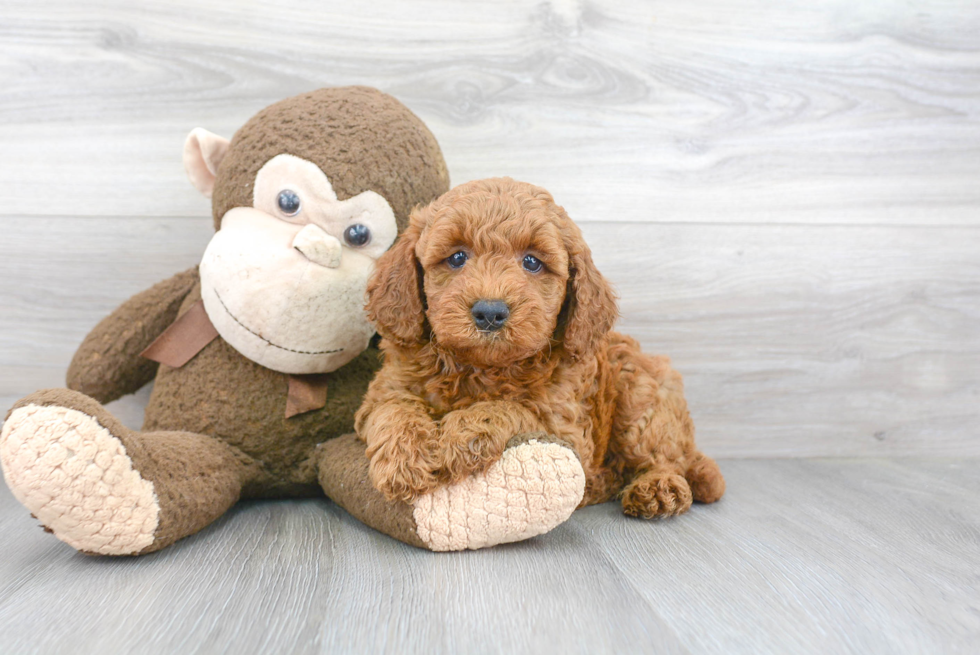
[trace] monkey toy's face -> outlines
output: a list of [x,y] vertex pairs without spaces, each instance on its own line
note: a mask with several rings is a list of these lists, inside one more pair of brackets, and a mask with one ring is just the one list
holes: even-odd
[[208,315],[220,335],[240,353],[270,369],[296,374],[331,371],[347,363],[365,349],[374,331],[364,315],[363,304],[367,281],[375,261],[393,242],[398,232],[393,211],[385,199],[371,190],[339,202],[328,177],[312,162],[283,153],[268,161],[255,176],[253,207],[235,207],[224,215],[220,229],[208,245],[200,266],[202,297]]
[[[262,164],[254,178],[250,206],[234,206],[220,217],[220,227],[207,247],[200,265],[201,293],[207,315],[222,338],[243,355],[265,367],[288,374],[333,372],[365,350],[374,331],[363,310],[366,285],[376,259],[389,248],[398,233],[394,212],[384,197],[371,190],[340,201],[327,175],[314,162],[289,154],[278,154]],[[227,140],[200,129],[191,133],[185,146],[185,166],[193,183],[208,197],[214,191],[215,171],[231,146]]]
[[390,247],[414,206],[426,204],[448,190],[448,173],[436,140],[421,121],[395,99],[367,86],[315,90],[268,106],[246,122],[230,141],[198,127],[185,140],[183,159],[190,180],[211,202],[216,231],[200,263],[201,295],[207,316],[223,339],[245,357],[269,369],[292,375],[332,372],[354,359],[367,347],[374,331],[364,312],[365,290],[376,259]]

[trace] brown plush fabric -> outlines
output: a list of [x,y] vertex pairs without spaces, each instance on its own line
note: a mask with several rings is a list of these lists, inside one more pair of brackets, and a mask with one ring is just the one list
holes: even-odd
[[291,375],[287,376],[288,389],[287,394],[287,403],[285,415],[287,419],[297,415],[325,407],[328,394],[328,376],[323,374],[311,374],[309,375]]
[[251,206],[254,179],[259,169],[274,156],[286,153],[308,160],[318,165],[328,177],[339,199],[344,200],[369,190],[379,193],[392,206],[400,231],[406,226],[410,212],[416,205],[426,204],[449,189],[448,172],[437,142],[425,124],[396,99],[373,88],[353,86],[322,89],[278,102],[257,113],[233,137],[230,150],[219,166],[213,194],[213,215],[217,229],[226,211],[239,206]]
[[141,353],[141,357],[173,367],[181,367],[209,343],[218,336],[218,332],[210,320],[204,307],[203,301],[199,301],[184,313]]
[[[245,490],[245,496],[316,495],[320,493],[312,456],[316,444],[351,431],[353,417],[380,362],[378,350],[372,347],[338,370],[324,375],[328,390],[326,405],[321,409],[285,418],[289,384],[287,375],[263,367],[245,358],[219,337],[178,370],[161,364],[145,414],[143,431],[175,430],[212,435],[263,462],[273,481],[268,486],[254,485]],[[199,284],[185,299],[182,314],[201,297]]]
[[365,455],[364,444],[353,432],[320,445],[318,449],[319,480],[326,494],[335,502],[360,521],[387,535],[414,546],[425,548],[425,543],[418,537],[412,506],[404,502],[389,501],[373,486],[368,478],[368,461]]
[[101,402],[106,403],[136,391],[154,378],[158,363],[138,356],[176,319],[182,300],[198,281],[197,266],[159,283],[127,300],[121,307],[105,318],[89,333],[75,354],[67,372],[67,387],[82,392]]
[[575,455],[578,459],[579,455],[575,450],[571,443],[564,439],[544,432],[528,432],[520,434],[514,436],[505,444],[505,450],[516,447],[529,442],[533,440],[544,443],[554,443],[569,448]]
[[243,486],[248,482],[259,482],[266,476],[256,462],[238,450],[212,437],[181,432],[136,433],[125,427],[100,404],[86,395],[66,389],[50,389],[37,392],[17,402],[11,410],[31,404],[44,406],[51,405],[78,410],[94,418],[115,437],[121,441],[134,467],[143,479],[152,482],[160,510],[159,521],[152,544],[140,552],[145,553],[161,549],[183,537],[198,531],[219,517],[238,500]]
[[[326,451],[317,455],[316,445],[350,432],[367,385],[380,365],[379,351],[373,346],[334,372],[318,376],[319,391],[327,390],[323,407],[288,417],[289,377],[247,359],[218,336],[178,369],[140,357],[140,353],[201,298],[197,268],[177,275],[129,299],[94,328],[76,354],[67,375],[69,390],[51,390],[30,396],[19,403],[58,405],[89,415],[124,444],[135,472],[152,483],[161,509],[153,543],[144,552],[159,549],[206,526],[240,498],[322,495],[320,482],[330,477],[316,466],[334,471]],[[219,167],[213,195],[213,211],[216,228],[226,212],[237,206],[251,207],[255,173],[271,158],[284,152],[320,165],[341,200],[372,189],[388,201],[402,230],[413,207],[426,204],[448,189],[448,174],[438,144],[425,125],[397,100],[366,86],[324,89],[281,101],[260,112],[238,131]],[[99,404],[133,392],[155,378],[155,385],[146,409],[142,433],[126,429]],[[367,494],[361,496],[373,525],[415,545],[420,545],[411,525],[402,521],[396,507],[388,518]],[[349,478],[357,471],[366,482],[366,475],[349,457],[337,472]],[[308,394],[309,405],[318,404],[322,393]]]
[[121,422],[104,409],[98,401],[84,394],[67,389],[55,389],[40,390],[17,401],[7,413],[5,420],[9,419],[12,412],[18,408],[33,404],[44,406],[62,406],[78,410],[97,419],[99,423],[116,437],[129,431]]
[[[397,500],[389,500],[371,484],[369,477],[369,460],[365,457],[365,443],[352,433],[324,443],[318,447],[318,465],[321,485],[331,499],[359,520],[377,530],[406,543],[429,549],[434,547],[419,537],[415,517],[415,507],[411,504]],[[578,455],[566,440],[541,432],[517,434],[506,443],[505,451],[533,441],[558,444],[566,448],[578,458]]]

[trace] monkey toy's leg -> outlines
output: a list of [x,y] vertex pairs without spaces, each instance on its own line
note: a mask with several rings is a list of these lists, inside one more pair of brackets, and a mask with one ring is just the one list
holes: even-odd
[[725,482],[716,463],[696,448],[694,437],[694,426],[687,409],[680,375],[670,367],[668,358],[652,357],[641,352],[638,344],[629,337],[615,335],[609,350],[609,360],[619,371],[617,390],[619,398],[610,446],[611,458],[623,471],[626,484],[622,492],[622,506],[626,514],[646,518],[682,514],[690,508],[692,500],[710,504],[721,498],[725,489]]
[[565,444],[543,433],[521,434],[509,441],[500,459],[483,472],[415,499],[411,504],[400,501],[389,501],[370,482],[364,442],[352,433],[320,444],[317,455],[320,484],[331,499],[367,525],[411,545],[436,551],[452,551],[483,548],[498,544],[524,540],[549,531],[566,520],[582,500],[585,487],[585,474],[576,453]]
[[196,532],[215,520],[238,500],[243,486],[261,474],[259,467],[240,451],[210,437],[184,432],[141,433],[127,429],[100,404],[84,394],[64,389],[49,389],[32,394],[18,402],[8,414],[0,435],[0,461],[5,479],[13,493],[51,533],[78,550],[89,554],[134,555],[155,551]]

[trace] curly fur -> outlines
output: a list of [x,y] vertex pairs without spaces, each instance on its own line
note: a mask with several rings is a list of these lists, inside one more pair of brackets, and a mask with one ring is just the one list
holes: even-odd
[[[455,482],[496,462],[509,439],[524,432],[543,431],[561,438],[576,450],[588,477],[583,506],[621,496],[624,513],[645,518],[684,513],[694,500],[713,503],[724,493],[724,480],[715,462],[697,450],[679,374],[670,367],[668,358],[644,355],[634,339],[611,331],[618,313],[615,295],[595,266],[579,229],[544,189],[504,177],[463,184],[412,214],[408,229],[380,260],[368,287],[367,312],[383,338],[384,363],[356,417],[356,432],[366,442],[372,482],[389,498],[409,501],[442,485]],[[496,332],[479,331],[470,312],[478,299],[503,299],[511,311],[505,326]],[[539,273],[528,272],[520,264],[527,253],[535,256],[546,265]],[[459,250],[469,255],[465,265],[453,270],[445,260]]]

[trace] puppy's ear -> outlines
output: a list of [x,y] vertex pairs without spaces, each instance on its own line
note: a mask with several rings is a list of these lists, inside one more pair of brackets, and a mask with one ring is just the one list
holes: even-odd
[[422,288],[422,270],[415,254],[415,249],[421,234],[422,216],[417,215],[425,209],[417,209],[412,215],[410,224],[397,240],[394,245],[377,260],[376,268],[368,283],[366,313],[381,335],[401,346],[407,346],[423,342],[425,328],[425,311]]
[[565,350],[576,360],[594,353],[600,341],[612,328],[618,317],[618,308],[615,295],[610,285],[597,269],[592,260],[591,253],[578,228],[569,219],[565,232],[569,258],[569,277],[565,304],[560,321],[559,329],[563,326],[561,338]]

